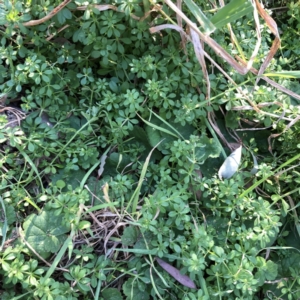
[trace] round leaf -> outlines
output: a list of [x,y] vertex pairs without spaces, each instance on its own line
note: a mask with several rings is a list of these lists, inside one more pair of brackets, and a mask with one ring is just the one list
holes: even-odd
[[38,253],[43,252],[41,253],[57,252],[67,237],[65,233],[71,230],[66,226],[62,224],[62,216],[57,216],[51,211],[44,211],[39,215],[31,214],[26,220],[23,225],[25,234],[25,239]]

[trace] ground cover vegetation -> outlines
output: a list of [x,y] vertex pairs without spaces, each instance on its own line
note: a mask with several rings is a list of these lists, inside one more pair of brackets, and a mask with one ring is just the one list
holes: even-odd
[[188,0],[183,2],[135,0],[129,1],[68,0],[64,1],[4,0],[0,2],[0,90],[1,94],[0,125],[0,224],[1,230],[0,275],[0,299],[109,299],[300,299],[300,292],[299,156],[299,48],[300,4],[296,1],[248,1],[244,0],[220,1]]

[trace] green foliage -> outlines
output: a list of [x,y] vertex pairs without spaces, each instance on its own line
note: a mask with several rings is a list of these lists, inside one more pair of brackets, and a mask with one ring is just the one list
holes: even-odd
[[67,226],[62,226],[62,217],[54,215],[54,213],[50,211],[43,211],[40,215],[36,215],[32,214],[23,222],[25,237],[26,241],[39,253],[46,253],[50,252],[54,253],[58,251],[66,237],[64,234],[70,230]]
[[[3,250],[0,254],[1,299],[180,299],[299,299],[299,208],[297,202],[300,169],[295,157],[298,152],[299,125],[288,123],[299,116],[298,101],[261,82],[254,88],[255,76],[238,74],[205,45],[205,50],[232,78],[242,90],[244,95],[214,67],[207,63],[212,96],[208,100],[206,80],[191,43],[182,44],[180,34],[170,29],[151,35],[149,27],[177,21],[174,12],[161,2],[162,11],[152,11],[146,19],[137,19],[153,8],[149,1],[72,1],[51,18],[29,27],[27,22],[44,18],[63,2],[52,0],[41,4],[36,1],[5,1],[0,4],[0,90],[1,94],[0,129],[0,171],[1,206],[0,223]],[[249,59],[256,44],[254,19],[235,6],[229,18],[240,47],[239,52],[234,46],[225,27],[220,22],[220,15],[235,3],[226,0],[227,8],[217,11],[206,1],[187,2],[183,6],[184,12],[195,22],[200,15],[189,10],[187,4],[197,5],[206,16],[202,18],[209,26],[210,20],[219,27],[210,36],[233,56],[241,51]],[[299,4],[290,1],[285,12],[277,17],[282,33],[282,49],[267,71],[298,70],[299,46],[295,37],[299,26]],[[233,132],[243,143],[242,163],[231,179],[219,180],[216,175],[224,159],[220,154],[230,153],[229,149],[221,149],[216,126],[228,142],[234,143]],[[155,256],[171,264],[180,274],[188,276],[198,289],[188,288],[157,264]],[[262,23],[262,42],[253,66],[259,68],[269,50],[271,35]],[[6,110],[13,105],[27,114],[16,127],[9,126],[9,115]],[[279,83],[296,92],[300,91],[298,81],[280,78]],[[249,100],[261,106],[264,113],[249,109]],[[252,175],[253,155],[258,159],[258,172]],[[250,11],[250,2],[240,1]],[[215,126],[207,125],[215,116]]]

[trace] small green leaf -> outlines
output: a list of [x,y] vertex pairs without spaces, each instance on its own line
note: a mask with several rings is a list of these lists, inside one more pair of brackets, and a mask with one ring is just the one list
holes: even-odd
[[218,256],[222,256],[224,253],[224,252],[223,248],[216,246],[215,245],[214,249],[213,249]]
[[90,19],[90,10],[88,9],[86,9],[84,13],[84,20],[86,20]]
[[67,19],[72,19],[72,14],[70,10],[66,8],[63,8],[62,11],[63,16]]
[[117,93],[118,91],[118,87],[115,81],[110,81],[109,84],[109,86],[112,91]]
[[287,215],[289,207],[288,203],[283,199],[282,200],[282,204],[281,213],[284,218],[286,215]]
[[37,85],[40,84],[41,80],[40,76],[36,76],[34,80]]
[[47,195],[43,195],[38,199],[41,201],[45,201],[49,198],[48,197]]
[[56,182],[56,186],[61,189],[65,187],[66,185],[64,181],[63,180],[59,180]]
[[56,14],[59,23],[62,24],[65,22],[66,18],[65,18],[62,10],[58,12],[57,15]]
[[19,92],[21,92],[22,88],[20,84],[19,83],[16,87],[16,91]]
[[41,117],[37,117],[34,122],[36,126],[37,125],[38,125],[42,123],[42,118]]
[[33,145],[30,141],[28,145],[28,149],[30,152],[34,152],[35,148],[34,143]]
[[90,228],[91,224],[89,221],[87,221],[83,220],[85,221],[80,221],[80,223],[78,225],[78,229],[81,230],[85,229]]
[[91,52],[91,56],[94,58],[99,58],[101,56],[101,52],[99,51],[94,50],[94,51]]
[[43,74],[42,77],[43,81],[49,83],[47,82],[51,82],[50,81],[49,77]]

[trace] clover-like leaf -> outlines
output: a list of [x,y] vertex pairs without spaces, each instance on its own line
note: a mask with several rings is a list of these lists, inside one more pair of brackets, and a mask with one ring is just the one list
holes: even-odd
[[46,253],[53,252],[51,253],[57,252],[67,237],[65,233],[71,229],[62,224],[62,216],[57,216],[51,211],[44,211],[39,215],[31,214],[26,220],[23,225],[25,236],[26,241],[39,253]]
[[273,280],[277,277],[278,271],[278,265],[275,263],[271,261],[267,261],[263,258],[261,257],[257,257],[256,260],[256,265],[258,270],[255,275],[255,278],[259,280],[260,284],[262,284],[267,280]]

